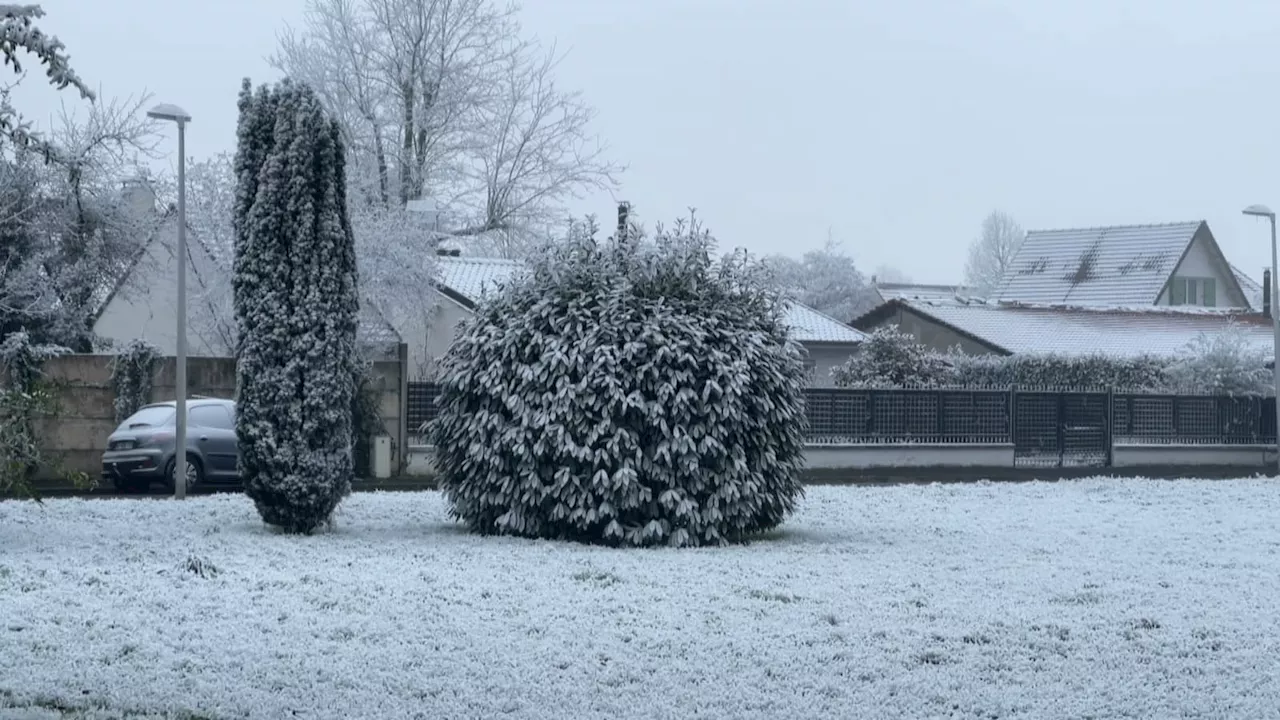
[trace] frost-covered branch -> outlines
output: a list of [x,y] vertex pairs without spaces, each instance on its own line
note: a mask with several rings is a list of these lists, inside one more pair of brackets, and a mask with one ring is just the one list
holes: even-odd
[[[35,25],[34,21],[46,15],[40,5],[24,5],[0,4],[0,53],[6,66],[11,66],[19,76],[24,73],[19,55],[20,51],[34,56],[38,62],[46,67],[46,75],[50,84],[60,90],[72,87],[78,90],[83,99],[95,100],[95,94],[73,70],[63,44],[54,36],[47,35]],[[8,139],[15,147],[31,147],[47,157],[56,153],[56,147],[34,131],[10,103],[9,94],[0,93],[0,137]]]

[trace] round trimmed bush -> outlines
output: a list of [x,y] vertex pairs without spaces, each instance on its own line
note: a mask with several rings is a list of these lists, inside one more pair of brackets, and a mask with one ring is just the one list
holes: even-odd
[[712,260],[713,239],[694,224],[681,224],[647,242],[635,228],[623,239],[596,244],[592,227],[537,255],[526,273],[489,295],[465,324],[441,365],[439,412],[431,427],[440,481],[454,515],[476,532],[635,546],[724,544],[778,526],[792,511],[804,492],[799,480],[804,439],[803,361],[783,322],[784,301],[763,267],[740,252],[718,262]]

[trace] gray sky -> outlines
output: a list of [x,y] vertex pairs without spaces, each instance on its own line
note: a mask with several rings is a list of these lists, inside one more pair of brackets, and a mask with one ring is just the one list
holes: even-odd
[[[557,77],[565,86],[579,88],[600,112],[597,128],[619,161],[629,164],[618,198],[632,200],[646,222],[672,218],[692,204],[724,245],[797,255],[822,244],[829,226],[867,272],[881,264],[895,265],[920,282],[959,281],[967,245],[990,209],[1011,212],[1027,229],[1207,219],[1228,258],[1257,278],[1270,259],[1266,223],[1239,215],[1241,207],[1259,201],[1280,210],[1280,135],[1276,39],[1280,37],[1280,3],[1267,0],[662,0],[526,0],[522,17],[528,30],[570,52]],[[304,0],[45,0],[43,28],[65,41],[79,74],[111,96],[150,90],[157,100],[178,103],[193,115],[188,154],[198,157],[234,148],[235,98],[241,78],[276,79],[263,58],[274,50],[276,30],[300,19]],[[20,110],[39,122],[58,106],[58,95],[33,75],[17,98]],[[583,199],[572,210],[612,218],[614,200],[606,194]]]

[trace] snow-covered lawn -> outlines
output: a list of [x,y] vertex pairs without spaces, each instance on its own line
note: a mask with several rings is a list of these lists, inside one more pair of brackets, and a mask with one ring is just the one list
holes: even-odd
[[170,500],[62,500],[0,503],[0,708],[108,708],[109,714],[168,713],[186,717],[325,718],[1112,718],[1263,718],[1280,716],[1280,483],[1262,480],[1164,482],[1098,479],[1077,482],[811,489],[800,513],[779,532],[753,545],[723,549],[634,551],[470,536],[448,521],[436,493],[357,494],[344,502],[335,531],[309,538],[279,536],[262,527],[248,499],[233,495]]

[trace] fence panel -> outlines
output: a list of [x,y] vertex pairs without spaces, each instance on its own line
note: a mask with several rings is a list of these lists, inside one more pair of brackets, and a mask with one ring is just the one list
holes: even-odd
[[1114,416],[1113,434],[1117,443],[1134,444],[1177,444],[1181,445],[1214,444],[1238,445],[1243,444],[1271,444],[1275,442],[1274,398],[1247,396],[1116,394],[1114,402]]
[[808,388],[805,393],[809,443],[821,444],[960,443],[1010,443],[1010,429],[1007,395],[1004,391],[933,389],[854,389]]
[[1021,467],[1101,467],[1107,465],[1111,443],[1108,422],[1107,392],[1041,391],[1018,391],[1013,393],[1015,465]]
[[422,425],[434,418],[437,412],[435,401],[439,394],[439,386],[433,383],[413,381],[408,383],[406,428],[409,436],[418,436],[422,434],[420,429]]

